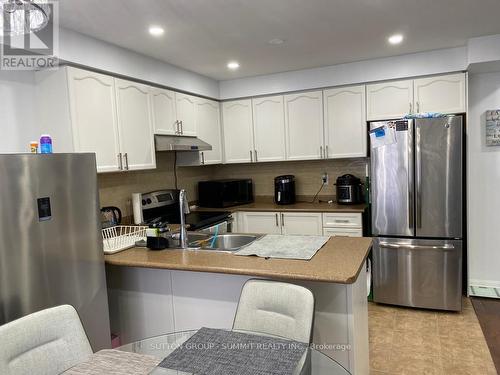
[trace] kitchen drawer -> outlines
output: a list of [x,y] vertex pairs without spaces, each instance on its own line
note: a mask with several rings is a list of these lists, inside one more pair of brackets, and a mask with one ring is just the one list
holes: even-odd
[[329,228],[333,227],[338,228],[338,227],[343,228],[362,228],[362,213],[323,213],[323,227],[327,227]]
[[362,229],[346,228],[323,228],[323,235],[325,236],[329,236],[333,237],[337,236],[344,237],[362,237]]

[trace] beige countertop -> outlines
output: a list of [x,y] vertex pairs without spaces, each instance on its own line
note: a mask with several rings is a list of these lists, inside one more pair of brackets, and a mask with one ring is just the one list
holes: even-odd
[[327,282],[334,283],[350,284],[355,282],[363,266],[372,244],[372,238],[338,237],[331,237],[328,241],[316,254],[311,260],[266,259],[253,256],[240,256],[224,252],[169,249],[158,251],[153,251],[143,248],[133,248],[114,254],[104,256],[106,264],[118,266],[136,267],[220,273],[275,278],[280,279]]
[[305,200],[298,199],[298,203],[287,205],[279,205],[275,204],[272,197],[257,197],[254,203],[223,208],[208,208],[196,207],[194,211],[228,211],[232,212],[245,211],[257,211],[300,212],[314,212],[363,213],[366,208],[366,204],[350,205],[343,205],[336,203],[319,202],[311,203],[310,200]]

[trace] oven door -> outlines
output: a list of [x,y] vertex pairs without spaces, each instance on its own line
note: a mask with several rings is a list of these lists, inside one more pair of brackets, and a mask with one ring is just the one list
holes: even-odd
[[375,238],[373,248],[374,302],[416,307],[460,311],[461,307],[462,283],[462,240],[429,240],[394,238]]

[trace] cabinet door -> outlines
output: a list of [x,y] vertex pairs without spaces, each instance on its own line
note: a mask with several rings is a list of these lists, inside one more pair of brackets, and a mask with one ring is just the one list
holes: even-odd
[[154,134],[175,135],[178,131],[176,110],[175,101],[175,93],[169,90],[154,88],[150,88],[150,96]]
[[212,150],[200,152],[201,164],[218,164],[222,163],[221,133],[219,104],[218,102],[205,99],[197,99],[196,104],[196,128],[200,139],[208,143],[212,146]]
[[120,142],[120,148],[123,155],[124,169],[128,170],[149,169],[156,167],[153,129],[150,112],[149,94],[149,90],[148,86],[120,79],[115,79],[117,103],[118,123]]
[[466,111],[465,74],[463,73],[447,75],[418,79],[414,80],[414,93],[416,110],[418,112],[462,113]]
[[325,236],[329,236],[333,237],[337,236],[344,237],[362,237],[362,229],[358,229],[338,228],[324,228],[323,231],[323,235]]
[[285,128],[284,113],[283,96],[268,97],[252,99],[255,149],[255,161],[278,161],[285,160]]
[[285,213],[281,213],[281,217],[282,233],[289,235],[322,235],[323,231],[322,218],[322,213],[295,213],[287,212]]
[[394,81],[368,85],[366,86],[367,96],[367,116],[368,120],[375,120],[396,119],[401,118],[407,114],[414,112],[413,103],[413,80],[405,80],[403,81]]
[[324,91],[325,140],[326,156],[328,158],[366,157],[366,140],[367,136],[366,123],[365,85],[356,86],[327,90]]
[[224,161],[227,163],[245,163],[253,161],[253,152],[254,148],[253,135],[252,110],[251,99],[226,102],[222,103],[223,119],[224,155]]
[[180,126],[181,134],[185,136],[197,136],[196,121],[196,97],[189,95],[179,93],[175,93],[177,118],[180,122]]
[[68,79],[74,152],[96,152],[97,172],[105,172],[118,171],[120,166],[118,128],[116,113],[115,91],[113,78],[105,75],[73,68],[68,68]]
[[238,224],[238,228],[241,232],[246,233],[278,234],[281,234],[280,214],[275,212],[241,212],[239,217],[240,221]]
[[287,160],[301,160],[320,159],[324,157],[323,150],[323,113],[322,92],[319,91],[288,95],[284,96],[285,106],[286,144]]

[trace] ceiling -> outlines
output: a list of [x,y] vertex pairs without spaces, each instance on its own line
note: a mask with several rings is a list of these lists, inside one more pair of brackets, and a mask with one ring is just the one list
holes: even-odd
[[[500,0],[494,0],[122,0],[61,0],[60,5],[60,22],[62,26],[167,62],[218,80],[222,80],[315,67],[442,48],[466,45],[467,38],[500,33]],[[402,44],[395,46],[387,44],[387,36],[401,32],[406,36]],[[158,38],[149,35],[148,29],[151,24],[163,26],[166,34]],[[238,60],[241,66],[237,71],[229,71],[226,66],[228,60]],[[284,44],[272,45],[267,42],[277,38],[285,40]]]

